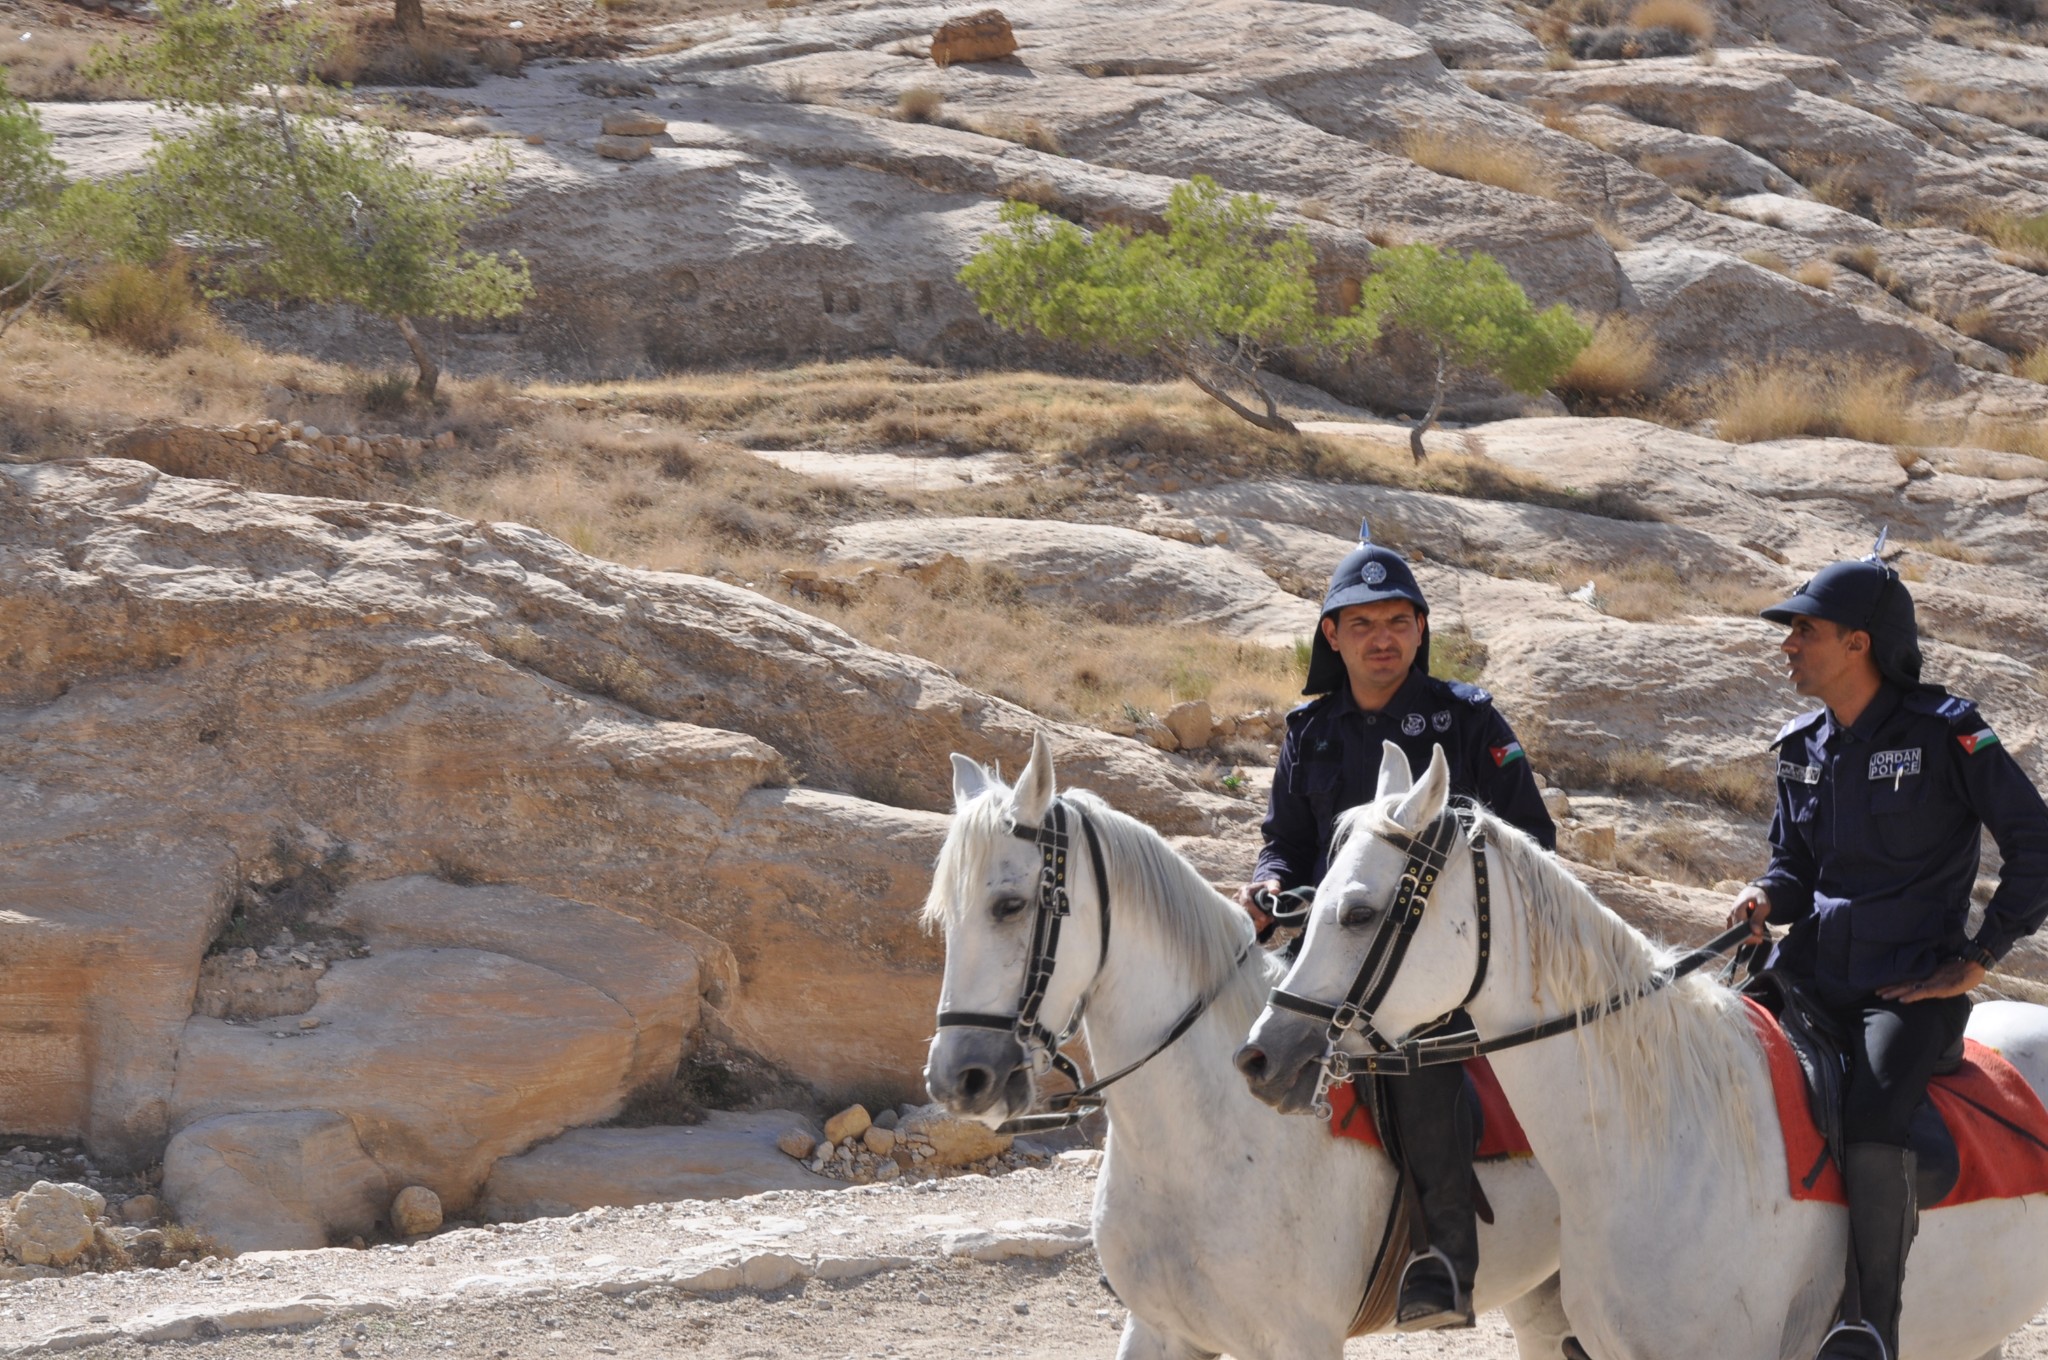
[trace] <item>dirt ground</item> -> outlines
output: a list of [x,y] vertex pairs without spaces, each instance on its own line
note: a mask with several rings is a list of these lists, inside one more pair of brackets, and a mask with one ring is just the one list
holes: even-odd
[[[450,1231],[408,1246],[249,1255],[181,1270],[88,1276],[0,1285],[0,1358],[69,1354],[95,1360],[156,1356],[248,1360],[285,1351],[364,1358],[450,1356],[481,1360],[585,1357],[876,1360],[974,1356],[1044,1360],[1113,1355],[1125,1312],[1099,1284],[1095,1256],[1083,1243],[1044,1260],[1025,1255],[986,1264],[957,1254],[963,1245],[1003,1240],[1019,1251],[1058,1250],[1087,1220],[1094,1170],[1065,1164],[994,1178],[977,1176],[838,1191],[777,1192],[744,1200],[590,1211],[571,1218]],[[1511,1360],[1515,1350],[1503,1319],[1491,1313],[1474,1332],[1361,1339],[1346,1347],[1348,1360],[1447,1356]],[[2004,1351],[2009,1360],[2048,1360],[2048,1322],[2038,1319]]]

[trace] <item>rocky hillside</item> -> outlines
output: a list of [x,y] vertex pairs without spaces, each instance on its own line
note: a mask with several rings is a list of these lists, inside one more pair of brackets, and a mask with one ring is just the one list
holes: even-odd
[[[1496,253],[1535,296],[1630,322],[1655,360],[1640,395],[1672,398],[1758,360],[1850,362],[1911,377],[1922,424],[1900,445],[1801,437],[1739,443],[1633,418],[1529,414],[1474,385],[1461,410],[1508,417],[1432,435],[1430,471],[1375,460],[1391,428],[1352,401],[1396,405],[1411,387],[1396,354],[1287,389],[1307,437],[1293,454],[1248,434],[1071,440],[998,422],[965,441],[907,434],[754,439],[698,392],[602,386],[521,394],[520,438],[557,421],[553,444],[435,439],[287,423],[303,387],[274,383],[229,430],[166,425],[56,438],[0,477],[0,1024],[0,1132],[81,1145],[109,1169],[169,1162],[172,1208],[273,1203],[294,1230],[344,1240],[402,1185],[432,1188],[451,1214],[477,1213],[507,1161],[692,1073],[694,1103],[913,1094],[934,1004],[939,945],[912,922],[944,824],[950,751],[1018,766],[1036,729],[1053,732],[1063,775],[1159,827],[1221,882],[1250,867],[1272,726],[1263,710],[1013,703],[1002,672],[1086,671],[1063,647],[1081,628],[1171,630],[1282,668],[1361,519],[1416,560],[1445,654],[1495,692],[1528,741],[1581,872],[1630,917],[1676,939],[1707,933],[1724,881],[1756,870],[1769,789],[1762,743],[1795,705],[1756,607],[1891,528],[1891,554],[1919,598],[1933,674],[1983,702],[2015,755],[2047,779],[2048,462],[1949,441],[2042,411],[2043,386],[2012,371],[2048,342],[2048,293],[2024,224],[2048,211],[2023,110],[2048,83],[2048,53],[2011,34],[1887,5],[1744,4],[1704,37],[1647,36],[1588,7],[1070,4],[1013,5],[1014,57],[935,68],[925,48],[941,9],[826,3],[688,23],[619,61],[539,63],[480,84],[471,135],[509,134],[517,195],[497,239],[531,256],[544,297],[516,330],[448,335],[458,369],[619,378],[673,367],[883,351],[935,360],[1062,360],[992,334],[952,278],[1004,196],[1027,196],[1087,222],[1153,222],[1171,186],[1196,171],[1273,196],[1312,233],[1334,299],[1390,239],[1428,239]],[[662,536],[716,498],[711,438],[735,460],[807,488],[802,513],[738,501],[704,533],[745,547],[745,575]],[[75,169],[118,170],[146,147],[148,113],[134,105],[43,105]],[[242,318],[273,347],[373,365],[394,358],[377,328],[306,308]],[[861,602],[889,592],[957,606],[961,579],[1001,586],[950,627],[984,634],[971,668],[960,637],[873,622]],[[57,360],[12,375],[37,401],[86,401]],[[887,376],[931,408],[966,380],[923,368]],[[2017,953],[1998,984],[2031,996],[2048,952]],[[422,157],[462,155],[461,137],[418,134]],[[355,1218],[280,1192],[315,1182]]]

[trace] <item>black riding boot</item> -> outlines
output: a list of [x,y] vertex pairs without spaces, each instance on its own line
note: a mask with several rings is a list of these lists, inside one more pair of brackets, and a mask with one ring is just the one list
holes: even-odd
[[1917,1156],[1912,1149],[1878,1143],[1851,1143],[1845,1150],[1845,1182],[1850,1214],[1850,1250],[1854,1254],[1860,1322],[1838,1324],[1823,1341],[1817,1360],[1898,1360],[1897,1338],[1906,1258],[1917,1229],[1915,1186]]
[[1428,1069],[1390,1081],[1388,1087],[1402,1153],[1416,1188],[1427,1239],[1426,1249],[1411,1258],[1403,1274],[1396,1316],[1398,1329],[1409,1331],[1473,1326],[1472,1289],[1479,1258],[1475,1204],[1474,1141],[1471,1112],[1465,1100],[1463,1070],[1455,1065]]

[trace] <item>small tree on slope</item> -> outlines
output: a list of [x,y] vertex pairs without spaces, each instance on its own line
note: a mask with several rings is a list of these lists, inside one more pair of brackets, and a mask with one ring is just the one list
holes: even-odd
[[99,65],[193,121],[188,131],[157,135],[149,170],[133,188],[134,209],[152,238],[165,245],[174,240],[197,257],[210,286],[220,292],[356,305],[393,321],[418,366],[417,392],[431,398],[440,372],[414,324],[414,317],[500,317],[518,312],[532,292],[526,264],[519,256],[479,253],[463,247],[464,230],[503,209],[511,158],[503,149],[442,173],[416,166],[398,133],[349,121],[341,95],[310,72],[327,39],[323,26],[301,10],[267,6],[265,0],[161,0],[162,19],[154,42],[126,47]]
[[1427,411],[1410,429],[1410,450],[1418,462],[1424,459],[1423,435],[1435,424],[1442,406],[1451,365],[1488,372],[1516,391],[1532,395],[1548,388],[1590,341],[1592,333],[1561,304],[1537,313],[1521,288],[1492,257],[1480,253],[1466,259],[1428,244],[1384,248],[1373,255],[1374,272],[1362,282],[1359,310],[1376,318],[1382,326],[1411,333],[1433,349],[1436,361],[1434,394]]
[[66,183],[62,163],[49,154],[51,140],[31,107],[7,91],[4,68],[0,68],[0,338],[36,305],[57,293],[80,269],[112,250],[125,218],[115,195],[93,183]]
[[[1273,205],[1255,195],[1229,195],[1204,176],[1174,189],[1166,211],[1166,234],[1134,234],[1110,225],[1091,234],[1028,203],[1010,202],[1001,209],[1002,231],[990,234],[959,275],[984,314],[1001,327],[1123,355],[1161,359],[1242,418],[1263,429],[1296,433],[1261,380],[1260,368],[1277,349],[1319,348],[1340,356],[1376,338],[1377,328],[1369,315],[1325,316],[1317,313],[1312,248],[1301,228],[1276,237],[1269,226]],[[1231,393],[1248,390],[1263,409],[1254,411]]]

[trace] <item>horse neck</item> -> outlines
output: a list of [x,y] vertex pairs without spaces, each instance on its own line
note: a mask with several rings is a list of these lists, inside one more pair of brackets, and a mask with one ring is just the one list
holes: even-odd
[[[1607,1035],[1584,1029],[1494,1053],[1491,1062],[1539,1161],[1559,1186],[1616,1187],[1645,1175],[1667,1185],[1672,1171],[1666,1156],[1636,1154],[1645,1147],[1676,1146],[1674,1123],[1685,1118],[1725,1156],[1696,1159],[1713,1175],[1756,1171],[1746,1111],[1769,1107],[1768,1084],[1759,1055],[1751,1054],[1722,1029],[1704,1045],[1722,1082],[1721,1098],[1705,1102],[1672,1089],[1671,1102],[1659,1113],[1647,1113],[1640,1101],[1632,1114],[1620,1091],[1629,1079],[1660,1080],[1667,1072],[1698,1087],[1697,1070],[1677,1061],[1665,1067],[1645,1066],[1645,1055],[1632,1045],[1603,1043]],[[1584,995],[1558,995],[1538,964],[1539,949],[1562,947],[1556,937],[1545,938],[1532,924],[1528,885],[1511,872],[1494,872],[1493,955],[1486,983],[1466,1009],[1482,1039],[1497,1037],[1634,988],[1644,974],[1601,979]],[[1734,1016],[1698,1014],[1701,1001],[1674,987],[1631,1005],[1691,1008],[1687,1032],[1743,1022]],[[1589,935],[1632,959],[1631,945],[1650,957],[1649,942],[1616,918],[1585,921]],[[1631,1196],[1619,1192],[1569,1196],[1576,1208],[1598,1213],[1604,1206],[1625,1212]],[[1606,913],[1588,897],[1565,908],[1569,913]],[[1632,1010],[1624,1020],[1611,1016],[1592,1025],[1630,1023],[1649,1014]]]

